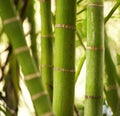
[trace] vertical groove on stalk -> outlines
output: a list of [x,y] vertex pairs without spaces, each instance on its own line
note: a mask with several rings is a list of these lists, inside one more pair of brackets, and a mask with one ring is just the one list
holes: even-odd
[[54,83],[53,102],[53,109],[56,116],[73,116],[73,112],[74,96],[74,90],[75,72],[75,14],[76,0],[57,0],[56,3],[56,16],[55,35],[55,44],[54,69]]
[[52,43],[53,37],[52,29],[51,12],[51,0],[40,0],[40,4],[41,20],[41,71],[43,83],[45,87],[46,91],[47,90],[51,100],[52,100],[53,92],[53,47]]
[[86,64],[87,62],[86,71],[86,89],[85,112],[85,116],[102,116],[102,104],[103,94],[102,96],[103,90],[103,81],[104,59],[104,27],[103,10],[103,0],[88,0],[87,13],[87,39],[86,56]]
[[[13,4],[11,0],[0,0],[0,15],[3,21],[4,25],[4,29],[9,38],[12,45],[14,51],[16,51],[15,54],[16,52],[17,59],[20,64],[22,68],[23,74],[29,78],[26,81],[27,86],[30,92],[31,96],[34,96],[39,93],[44,92],[43,83],[42,85],[41,79],[39,75],[33,76],[34,74],[38,72],[38,71],[37,67],[33,58],[30,54],[30,52],[28,48],[26,43],[25,38],[23,31],[22,26],[19,20],[18,20],[16,11]],[[43,96],[34,97],[35,99],[34,98],[33,102],[37,115],[41,115],[47,113],[47,112],[51,112],[51,109],[50,102],[47,95],[41,95]]]

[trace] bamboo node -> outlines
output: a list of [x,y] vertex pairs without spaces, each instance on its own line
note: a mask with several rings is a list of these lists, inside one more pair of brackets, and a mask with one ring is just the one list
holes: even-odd
[[75,73],[75,70],[74,69],[70,69],[60,68],[53,68],[56,70],[64,72],[68,72]]
[[39,116],[55,116],[53,112],[48,112],[46,113]]
[[40,77],[40,73],[38,72],[35,73],[27,75],[23,78],[25,78],[25,80],[29,80]]
[[117,86],[115,85],[108,85],[110,86],[106,86],[105,88],[107,91],[116,90],[117,88]]
[[48,94],[44,91],[42,92],[41,92],[31,96],[31,98],[33,101],[36,100],[41,97],[46,95]]
[[22,52],[28,51],[30,49],[26,46],[21,46],[23,47],[16,48],[14,51],[15,54],[20,54]]
[[40,2],[48,2],[49,1],[50,3],[50,0],[40,0]]
[[41,35],[41,38],[51,38],[55,37],[51,34],[52,35]]
[[44,68],[53,68],[53,65],[46,64],[42,64],[41,67]]
[[86,49],[89,50],[96,50],[94,51],[100,50],[104,50],[104,47],[100,47],[92,46],[86,46]]
[[17,16],[15,17],[9,18],[4,20],[3,24],[5,25],[11,23],[16,22],[14,21],[19,21],[20,20],[19,16]]
[[101,4],[98,3],[99,4],[95,3],[92,3],[88,4],[88,7],[103,7],[105,5]]
[[90,96],[86,95],[85,98],[88,99],[101,99],[103,97],[101,96],[92,96],[88,95]]
[[76,28],[75,26],[66,24],[57,24],[56,23],[55,28],[63,28],[73,30],[77,29]]

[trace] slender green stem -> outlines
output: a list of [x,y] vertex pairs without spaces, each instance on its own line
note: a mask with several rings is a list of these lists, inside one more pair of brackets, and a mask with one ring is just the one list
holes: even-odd
[[104,23],[108,23],[107,22],[111,17],[116,10],[120,5],[120,1],[118,0],[109,13],[105,18],[104,21]]
[[40,4],[41,20],[41,56],[42,54],[41,59],[41,67],[42,79],[45,87],[48,92],[51,99],[52,101],[53,91],[53,44],[52,46],[53,39],[52,26],[52,22],[51,18],[52,18],[51,14],[52,16],[51,11],[51,0],[46,1],[46,0],[45,1],[41,1]]
[[85,116],[102,116],[102,110],[103,94],[102,96],[103,90],[103,80],[104,62],[104,26],[103,9],[103,0],[88,0],[87,13],[87,39],[86,56],[86,84],[85,107]]
[[75,82],[76,82],[81,71],[83,65],[86,58],[86,53],[84,53],[84,54],[81,58],[78,65],[75,77]]
[[55,45],[54,70],[54,83],[53,102],[53,109],[55,113],[56,116],[73,116],[74,98],[74,91],[75,73],[75,17],[76,11],[75,13],[76,5],[76,0],[57,0],[56,3],[56,16],[55,35]]
[[49,113],[52,115],[51,110],[51,105],[47,95],[43,87],[43,85],[41,81],[40,75],[34,60],[32,56],[31,55],[26,43],[25,38],[22,27],[21,23],[17,15],[17,13],[12,1],[10,0],[0,0],[0,15],[3,21],[4,26],[4,30],[6,33],[12,45],[14,52],[17,57],[17,59],[22,68],[22,71],[24,75],[28,89],[29,89],[34,106],[36,111],[37,115],[45,115]]
[[82,39],[78,31],[76,31],[77,36],[81,44],[84,49],[85,51],[86,49],[84,43],[83,44]]
[[80,11],[75,14],[78,15],[85,11],[86,11],[86,7]]

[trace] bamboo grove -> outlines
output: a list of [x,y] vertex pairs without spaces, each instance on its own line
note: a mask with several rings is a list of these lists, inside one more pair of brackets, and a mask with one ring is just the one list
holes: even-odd
[[[30,116],[105,116],[109,115],[118,116],[120,115],[120,96],[119,92],[120,86],[120,44],[119,40],[120,22],[120,0],[47,0],[0,0],[0,87],[1,85],[0,94],[0,116],[15,116],[20,115],[20,105],[23,101],[20,98],[24,99],[23,93],[24,89],[21,83],[22,81],[26,87],[30,95],[30,99],[32,102],[34,110],[32,111]],[[83,94],[81,89],[76,89],[77,84],[82,78],[86,79],[84,83],[85,87],[84,94],[82,100],[76,98],[78,97],[76,93]],[[113,28],[117,24],[115,31],[110,31],[111,24]],[[110,6],[110,10],[107,9],[108,3]],[[85,74],[85,78],[82,74],[82,69]],[[83,84],[82,83],[78,83],[79,87]],[[86,66],[84,69],[84,63]],[[25,102],[25,104],[30,104]]]

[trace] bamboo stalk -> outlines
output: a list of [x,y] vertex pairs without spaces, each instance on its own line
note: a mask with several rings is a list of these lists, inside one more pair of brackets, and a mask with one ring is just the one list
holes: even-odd
[[51,17],[52,19],[51,12],[51,0],[43,0],[45,1],[40,0],[40,4],[41,20],[41,69],[42,79],[45,87],[49,94],[51,100],[52,100],[53,92],[53,47],[52,43],[53,37],[52,28],[52,24]]
[[37,115],[45,115],[49,113],[52,115],[50,102],[48,98],[48,96],[44,90],[43,85],[41,81],[40,75],[34,60],[32,56],[31,58],[30,52],[28,48],[26,43],[25,38],[23,31],[22,26],[19,19],[14,6],[12,2],[13,1],[8,0],[2,1],[4,0],[0,0],[0,14],[3,21],[4,27],[4,29],[9,38],[13,48],[15,54],[16,54],[18,61],[22,68],[23,73],[25,77],[26,83],[31,95],[32,100],[36,111]]
[[103,88],[103,79],[104,61],[104,27],[103,10],[103,0],[88,0],[87,13],[87,39],[86,56],[86,84],[85,109],[85,116],[102,116],[102,110],[103,94],[102,96]]
[[54,82],[53,101],[53,109],[56,116],[73,116],[73,112],[74,96],[74,90],[75,72],[75,17],[76,11],[75,13],[76,5],[76,0],[57,0],[56,3],[56,16],[55,35],[55,44],[54,69]]

